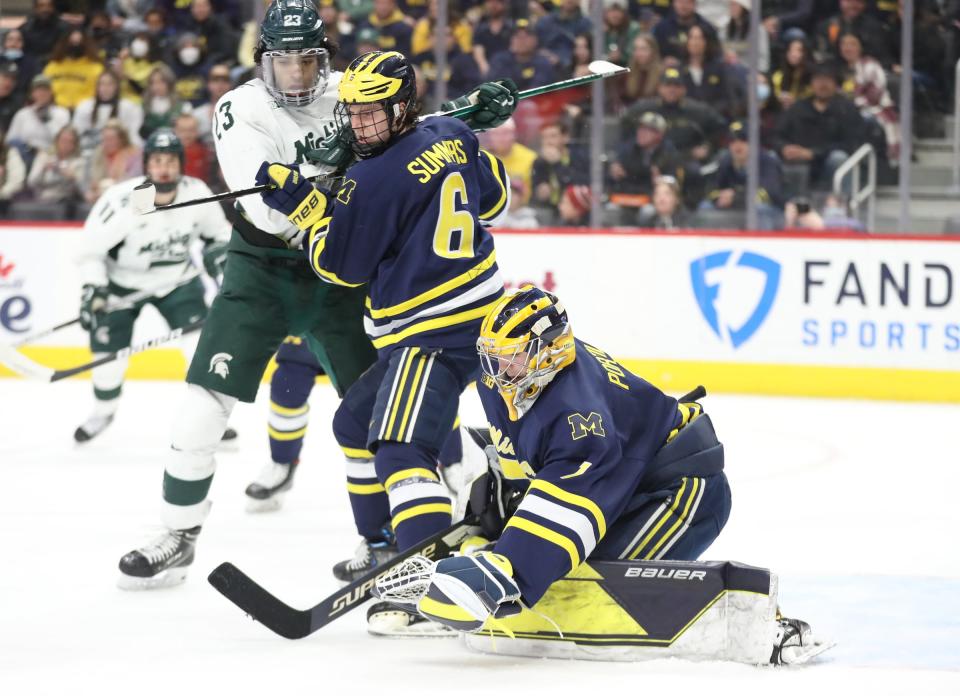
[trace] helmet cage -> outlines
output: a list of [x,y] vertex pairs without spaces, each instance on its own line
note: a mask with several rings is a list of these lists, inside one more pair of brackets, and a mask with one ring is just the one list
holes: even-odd
[[[410,101],[401,104],[391,97],[377,102],[353,103],[338,101],[334,109],[334,114],[337,125],[345,141],[350,147],[358,158],[364,159],[376,156],[386,149],[391,139],[402,131],[406,120],[405,116],[410,106]],[[368,104],[377,104],[380,108],[379,113],[381,117],[371,125],[377,126],[377,138],[375,142],[361,142],[352,126],[350,107]],[[386,129],[378,127],[385,121]]]
[[567,341],[560,340],[569,334],[569,325],[565,325],[562,332],[550,339],[528,335],[514,342],[498,344],[496,338],[485,336],[478,338],[476,346],[480,359],[483,373],[492,379],[500,392],[517,392],[522,394],[533,386],[543,386],[550,381],[555,372],[564,365],[569,346]]
[[[322,95],[326,88],[330,73],[330,53],[324,48],[313,47],[295,50],[272,50],[264,51],[261,56],[262,77],[268,91],[277,101],[290,106],[306,106]],[[299,85],[299,89],[291,89],[289,85],[283,85],[278,77],[276,67],[292,61],[303,61],[307,58],[315,58],[318,66],[310,84]]]

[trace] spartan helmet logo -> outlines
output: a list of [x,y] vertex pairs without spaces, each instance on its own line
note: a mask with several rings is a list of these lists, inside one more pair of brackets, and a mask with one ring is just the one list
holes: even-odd
[[233,359],[233,356],[227,353],[221,353],[216,354],[211,358],[210,363],[209,372],[215,374],[225,380],[229,374],[229,361]]

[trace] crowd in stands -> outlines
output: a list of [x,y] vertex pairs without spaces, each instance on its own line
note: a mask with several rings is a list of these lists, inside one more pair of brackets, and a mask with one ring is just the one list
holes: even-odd
[[[523,90],[587,73],[591,60],[602,59],[630,67],[630,73],[605,82],[605,103],[594,106],[585,87],[523,101],[510,123],[483,135],[484,145],[506,162],[514,192],[509,222],[513,227],[586,224],[593,201],[602,200],[607,224],[678,228],[742,213],[746,207],[746,172],[751,156],[759,162],[758,212],[762,226],[776,229],[797,220],[796,203],[829,192],[836,168],[866,142],[879,156],[881,178],[896,181],[900,145],[899,118],[901,3],[886,0],[602,0],[603,44],[595,47],[588,0],[447,0],[448,31],[437,31],[437,0],[315,0],[331,37],[341,47],[331,63],[342,70],[355,55],[374,49],[402,51],[416,67],[421,97],[435,110],[434,88],[441,79],[450,98],[466,92],[483,80],[510,78]],[[214,105],[225,92],[254,75],[253,55],[261,0],[36,0],[20,24],[7,23],[0,45],[0,211],[81,218],[109,184],[142,172],[141,143],[157,128],[173,127],[186,145],[186,171],[222,191],[211,126]],[[936,135],[952,93],[952,76],[960,35],[960,0],[916,0],[913,72],[915,121],[921,135]],[[758,5],[761,16],[759,55],[760,151],[751,153],[746,131],[747,40],[751,14]],[[603,192],[590,191],[589,139],[593,108],[603,108],[605,145]],[[442,40],[447,50],[445,74],[439,75],[434,48]]]

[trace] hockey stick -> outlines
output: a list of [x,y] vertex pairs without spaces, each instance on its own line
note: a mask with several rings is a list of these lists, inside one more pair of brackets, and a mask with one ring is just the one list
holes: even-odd
[[[109,303],[101,312],[107,313],[121,309],[125,309],[140,301],[148,298],[167,288],[171,291],[184,285],[200,275],[199,269],[193,267],[173,284],[169,281],[165,283],[137,291],[129,295],[120,298],[114,303]],[[65,328],[80,322],[80,317],[78,316],[72,319],[22,338],[11,344],[12,347],[21,347],[38,339],[45,337]]]
[[184,327],[173,330],[167,333],[136,345],[130,346],[102,357],[75,367],[59,370],[41,365],[32,360],[12,347],[5,345],[0,345],[0,362],[6,365],[24,377],[46,382],[55,382],[81,373],[110,362],[136,354],[177,339],[202,327],[204,320],[200,320]]
[[457,523],[416,545],[326,598],[310,609],[300,610],[291,607],[268,592],[230,562],[222,563],[209,574],[208,582],[223,595],[251,617],[278,635],[292,640],[306,637],[358,606],[369,598],[378,578],[384,575],[411,557],[418,554],[433,559],[445,558],[464,540],[473,533],[478,521],[471,517]]
[[[227,192],[208,197],[162,206],[155,206],[155,190],[152,182],[146,181],[135,188],[131,195],[131,207],[142,214],[148,214],[196,205],[233,199],[265,191],[274,187],[272,184],[264,184],[236,191]],[[552,92],[567,89],[628,72],[630,69],[602,60],[592,61],[588,66],[591,74],[564,80],[518,92],[518,100],[526,99]],[[445,112],[438,112],[429,116],[440,115],[457,118],[468,116],[481,108],[478,103]],[[328,177],[330,173],[322,173],[308,178],[312,181]]]

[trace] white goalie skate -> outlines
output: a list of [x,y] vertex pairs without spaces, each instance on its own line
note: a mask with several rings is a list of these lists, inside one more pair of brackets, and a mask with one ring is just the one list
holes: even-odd
[[774,665],[793,665],[804,664],[837,644],[835,641],[814,637],[810,625],[801,620],[779,617],[774,642],[774,646],[770,661]]
[[265,465],[255,480],[247,486],[245,493],[247,500],[246,511],[250,513],[272,512],[280,509],[285,495],[292,487],[298,462],[286,463],[271,462]]

